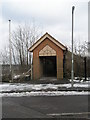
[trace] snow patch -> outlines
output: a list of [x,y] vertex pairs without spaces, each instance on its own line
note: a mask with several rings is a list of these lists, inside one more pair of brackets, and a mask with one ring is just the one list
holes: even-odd
[[20,77],[20,75],[16,75],[12,78],[15,79],[21,78]]
[[44,92],[46,91],[42,91],[38,92],[29,92],[15,93],[2,93],[4,94],[0,93],[0,97],[9,97],[7,96],[16,97],[29,96],[60,96],[64,95],[62,96],[71,95],[90,95],[90,92],[86,92],[82,91],[83,92],[69,91],[68,92],[64,91],[60,92],[62,91],[56,91],[50,92],[52,91]]
[[[0,92],[9,91],[23,91],[24,89],[24,91],[39,90],[49,90],[47,89],[59,90],[57,89],[62,87],[63,89],[63,87],[67,88],[71,88],[71,83],[67,84],[56,84],[58,85],[54,84],[32,84],[22,83],[24,84],[20,83],[2,83],[4,84],[0,84]],[[75,88],[80,87],[85,88],[89,88],[90,86],[90,81],[86,82],[80,83],[75,83],[74,86]]]

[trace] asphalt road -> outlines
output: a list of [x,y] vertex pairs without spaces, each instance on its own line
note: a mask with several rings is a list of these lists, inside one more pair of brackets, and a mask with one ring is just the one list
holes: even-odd
[[5,118],[46,118],[61,117],[61,113],[65,113],[63,114],[69,113],[67,114],[72,113],[81,113],[79,114],[83,113],[82,115],[85,117],[89,117],[87,116],[88,108],[88,96],[84,96],[84,95],[82,96],[61,96],[51,97],[53,96],[49,97],[45,96],[37,97],[7,97],[2,98],[2,117]]

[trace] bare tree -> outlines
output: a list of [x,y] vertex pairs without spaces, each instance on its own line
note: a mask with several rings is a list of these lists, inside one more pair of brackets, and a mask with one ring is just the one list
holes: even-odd
[[[78,55],[83,57],[87,54],[88,50],[89,46],[88,48],[88,43],[89,42],[85,41],[82,43],[81,44],[80,39],[76,40],[74,40],[73,50],[75,55]],[[71,46],[68,46],[68,49],[71,53]]]
[[87,55],[88,49],[88,42],[84,41],[83,44],[79,45],[77,48],[78,55],[83,57]]
[[12,38],[12,48],[13,56],[13,60],[15,64],[17,63],[21,65],[22,67],[22,65],[26,65],[30,64],[31,56],[31,55],[28,50],[29,47],[34,44],[36,40],[37,40],[41,33],[39,32],[38,27],[34,26],[36,25],[31,25],[31,26],[24,24],[26,25],[19,25],[15,31],[13,31]]
[[0,52],[0,57],[2,65],[3,64],[9,64],[9,50],[7,46],[5,46],[3,50]]

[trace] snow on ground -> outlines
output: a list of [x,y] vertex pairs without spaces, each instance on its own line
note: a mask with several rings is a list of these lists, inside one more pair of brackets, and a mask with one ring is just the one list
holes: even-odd
[[[80,91],[58,91],[58,89],[62,87],[63,89],[63,87],[67,89],[67,88],[71,88],[71,83],[65,84],[32,84],[28,83],[30,84],[26,83],[4,83],[0,84],[0,96],[52,96],[67,95],[86,95],[90,94],[88,91],[78,92]],[[74,87],[76,88],[80,87],[79,88],[81,87],[82,88],[88,88],[90,85],[90,81],[86,81],[82,82],[78,82],[74,83]]]
[[[21,91],[25,90],[24,91],[39,90],[43,90],[50,89],[56,90],[61,87],[70,88],[71,87],[71,83],[65,84],[56,84],[58,85],[52,84],[31,84],[23,83],[25,84],[19,83],[2,83],[4,84],[0,84],[0,92],[9,91],[19,91],[17,90]],[[79,87],[88,88],[89,86],[90,85],[86,82],[87,83],[76,83],[75,82],[74,87]]]
[[44,91],[35,92],[31,91],[33,92],[28,92],[14,93],[0,93],[0,97],[9,97],[7,96],[16,97],[29,96],[59,96],[64,95],[62,96],[69,95],[90,95],[90,92],[86,92],[82,91],[82,92],[71,91],[65,92],[67,91],[55,91],[51,92],[51,91],[46,92]]
[[23,75],[26,76],[24,77],[29,77],[30,75],[24,75],[25,74],[24,73],[21,75],[14,75],[13,78],[14,80],[19,78],[23,76]]
[[[80,78],[81,77],[75,77],[73,81],[78,83],[78,82],[82,83],[83,82],[90,82],[90,77],[87,78],[87,81],[83,81],[86,79],[84,77]],[[69,79],[70,82],[73,80]]]
[[21,78],[20,77],[20,75],[16,75],[12,78],[15,79]]

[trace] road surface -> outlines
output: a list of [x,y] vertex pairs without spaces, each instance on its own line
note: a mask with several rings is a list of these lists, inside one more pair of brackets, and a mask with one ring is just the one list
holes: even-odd
[[[36,97],[32,96],[24,97],[3,97],[2,100],[2,114],[3,118],[48,118],[59,117],[63,117],[63,116],[61,116],[62,112],[64,116],[65,118],[67,113],[67,118],[68,116],[73,117],[78,113],[78,116],[83,117],[88,117],[87,112],[89,112],[88,105],[89,107],[88,100],[88,96],[84,96],[84,95],[82,96],[55,96],[57,97],[53,96],[42,96]],[[72,114],[74,113],[75,115]]]

